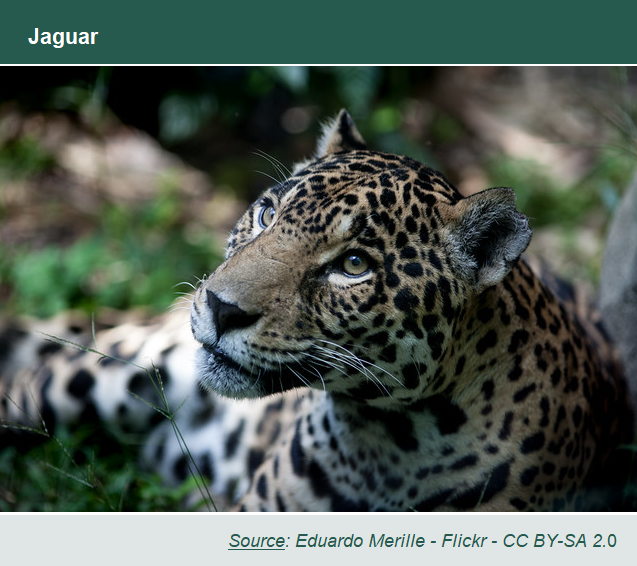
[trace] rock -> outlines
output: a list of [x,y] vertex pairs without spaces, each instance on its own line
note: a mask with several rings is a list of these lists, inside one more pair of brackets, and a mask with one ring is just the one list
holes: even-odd
[[637,410],[637,176],[636,176],[620,204],[611,223],[603,258],[600,292],[600,304],[604,323],[617,345],[624,364],[627,378],[631,391],[633,407]]

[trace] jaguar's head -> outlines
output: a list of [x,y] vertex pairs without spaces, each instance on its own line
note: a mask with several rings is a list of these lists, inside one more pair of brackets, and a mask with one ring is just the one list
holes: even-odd
[[530,232],[526,218],[515,210],[513,191],[503,188],[491,189],[466,199],[440,174],[411,159],[369,150],[349,115],[344,110],[325,131],[315,158],[297,167],[289,179],[266,191],[245,213],[230,236],[225,262],[199,286],[193,302],[191,316],[193,335],[202,345],[197,360],[201,384],[223,395],[240,398],[261,396],[298,387],[308,387],[365,400],[373,404],[411,399],[425,391],[450,345],[452,324],[467,300],[501,281],[529,243]]

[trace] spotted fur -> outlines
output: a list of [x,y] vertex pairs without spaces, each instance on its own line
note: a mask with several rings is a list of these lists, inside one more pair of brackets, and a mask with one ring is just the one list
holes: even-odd
[[[98,347],[137,366],[110,359],[97,366],[76,352],[50,350],[15,329],[5,332],[4,390],[26,405],[26,414],[33,416],[37,407],[47,423],[78,420],[87,412],[120,428],[149,431],[143,459],[172,480],[184,479],[188,467],[167,424],[126,392],[126,388],[153,396],[137,365],[158,367],[170,403],[187,401],[177,415],[192,454],[210,478],[211,489],[240,510],[257,511],[517,511],[604,508],[617,481],[617,446],[632,439],[632,412],[627,405],[624,382],[604,334],[588,332],[569,307],[520,258],[532,235],[526,218],[516,210],[513,190],[495,187],[465,199],[442,175],[409,158],[370,150],[345,111],[324,132],[316,157],[297,167],[291,177],[265,192],[245,213],[230,236],[225,262],[197,288],[192,305],[190,325],[199,347],[188,337],[187,324],[177,313],[148,327],[118,326],[97,335]],[[1,403],[4,419],[25,420],[5,398]],[[19,365],[25,357],[37,361],[35,370]],[[36,394],[29,400],[25,383]]]

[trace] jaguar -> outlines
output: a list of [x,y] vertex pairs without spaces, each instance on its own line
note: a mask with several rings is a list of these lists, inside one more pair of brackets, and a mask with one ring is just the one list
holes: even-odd
[[[122,435],[143,435],[140,462],[161,474],[168,484],[185,480],[193,464],[206,476],[211,493],[231,511],[542,511],[606,509],[615,499],[624,474],[621,445],[633,440],[633,416],[622,371],[609,340],[591,310],[579,308],[571,289],[553,278],[539,276],[522,255],[532,237],[528,219],[516,209],[513,189],[493,188],[465,197],[441,174],[408,157],[370,150],[346,110],[324,128],[315,156],[296,166],[287,179],[266,190],[244,214],[229,237],[224,263],[195,287],[188,318],[183,309],[141,322],[132,315],[85,331],[72,313],[46,322],[6,320],[0,332],[0,415],[5,425],[2,443],[25,441],[24,428],[35,423],[53,433],[58,426],[94,420]],[[172,426],[154,406],[158,395],[176,410],[174,419],[188,448],[188,456]]]

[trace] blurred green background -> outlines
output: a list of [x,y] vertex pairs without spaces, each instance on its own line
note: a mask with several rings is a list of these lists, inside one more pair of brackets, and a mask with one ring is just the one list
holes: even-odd
[[517,191],[519,208],[531,217],[535,235],[533,249],[568,277],[596,282],[605,225],[633,173],[635,161],[636,75],[634,69],[575,67],[285,67],[2,67],[0,73],[0,308],[44,317],[71,307],[91,312],[105,306],[122,309],[144,304],[155,310],[165,309],[176,297],[179,282],[192,281],[215,268],[223,253],[223,241],[244,206],[296,161],[311,154],[322,122],[346,106],[372,148],[407,154],[441,170],[467,194],[490,186],[511,186]]

